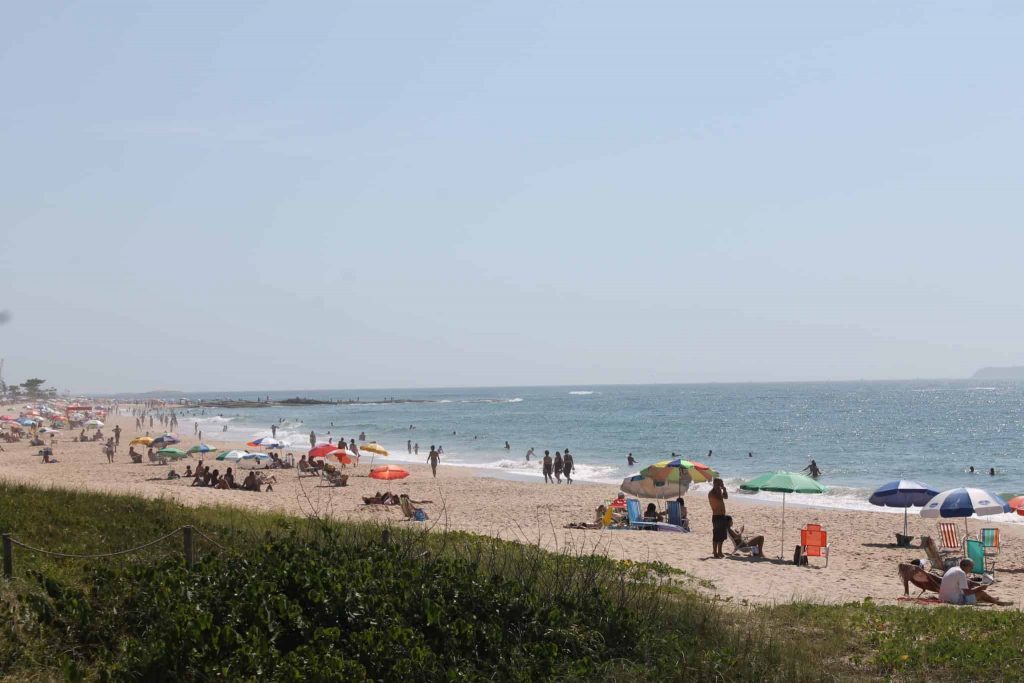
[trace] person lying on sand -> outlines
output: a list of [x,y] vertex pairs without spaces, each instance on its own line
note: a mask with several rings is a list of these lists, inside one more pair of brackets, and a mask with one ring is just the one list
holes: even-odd
[[607,508],[602,504],[595,509],[595,517],[594,522],[590,523],[584,522],[575,522],[564,525],[564,528],[575,529],[599,529],[603,527],[603,523]]

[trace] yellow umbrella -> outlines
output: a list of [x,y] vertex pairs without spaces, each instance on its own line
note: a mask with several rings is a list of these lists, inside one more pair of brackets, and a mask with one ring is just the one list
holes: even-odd
[[388,456],[390,451],[388,451],[374,442],[359,445],[360,451],[367,451],[384,456]]
[[143,437],[137,437],[129,441],[130,445],[144,445],[148,446],[155,440],[151,437],[141,436]]

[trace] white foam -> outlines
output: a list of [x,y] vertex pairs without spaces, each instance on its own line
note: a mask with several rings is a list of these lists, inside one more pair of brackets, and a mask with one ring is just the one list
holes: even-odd
[[569,391],[571,392],[567,392],[571,395],[591,395],[595,393],[592,391]]

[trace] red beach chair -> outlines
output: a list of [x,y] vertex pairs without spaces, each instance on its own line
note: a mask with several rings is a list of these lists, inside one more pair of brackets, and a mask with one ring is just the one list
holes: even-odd
[[802,556],[813,557],[825,557],[825,567],[828,567],[828,562],[830,547],[827,536],[827,532],[823,530],[821,526],[817,524],[809,524],[801,530],[801,552]]

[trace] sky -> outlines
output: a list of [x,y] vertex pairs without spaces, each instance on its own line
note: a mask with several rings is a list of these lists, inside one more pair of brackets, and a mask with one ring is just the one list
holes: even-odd
[[8,382],[36,376],[71,392],[303,389],[962,377],[982,366],[1024,364],[1020,201],[1024,148],[1024,7],[1016,3],[364,2],[130,2],[11,3],[0,26],[0,232],[1,353]]

